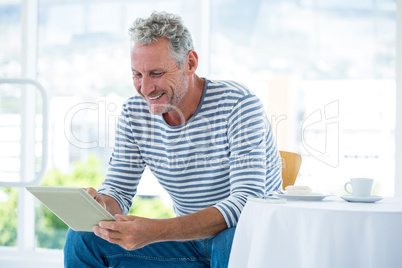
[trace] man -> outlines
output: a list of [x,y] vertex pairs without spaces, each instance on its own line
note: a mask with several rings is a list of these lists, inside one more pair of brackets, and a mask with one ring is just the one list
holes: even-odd
[[[124,104],[116,135],[116,144],[105,180],[99,189],[87,188],[88,192],[118,220],[114,222],[102,222],[94,229],[94,233],[68,231],[65,249],[65,267],[227,267],[235,227],[248,196],[261,196],[281,186],[281,164],[278,150],[262,105],[256,96],[245,87],[232,81],[214,81],[199,77],[195,74],[198,64],[198,56],[193,47],[191,36],[180,17],[163,12],[154,12],[148,19],[137,19],[130,30],[132,42],[131,63],[134,85],[138,93]],[[127,215],[131,206],[133,197],[145,166],[149,168],[171,196],[176,217],[169,219],[150,219]]]

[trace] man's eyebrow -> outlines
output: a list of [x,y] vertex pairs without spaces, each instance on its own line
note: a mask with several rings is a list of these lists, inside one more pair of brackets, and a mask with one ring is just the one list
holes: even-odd
[[[153,73],[158,72],[156,73],[163,72],[164,72],[164,69],[162,68],[157,68],[147,71],[147,73]],[[140,73],[142,73],[138,71],[132,68],[131,67],[132,72]]]

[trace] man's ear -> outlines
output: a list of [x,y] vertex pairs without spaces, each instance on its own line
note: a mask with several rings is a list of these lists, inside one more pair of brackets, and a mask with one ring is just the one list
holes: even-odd
[[198,57],[197,53],[193,50],[190,50],[188,54],[187,59],[185,65],[185,72],[189,75],[190,75],[194,74],[198,66]]

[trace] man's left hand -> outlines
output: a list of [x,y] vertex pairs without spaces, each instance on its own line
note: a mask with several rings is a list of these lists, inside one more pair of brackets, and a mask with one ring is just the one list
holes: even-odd
[[145,246],[152,243],[157,242],[157,237],[158,231],[157,224],[159,220],[151,219],[128,215],[115,215],[116,221],[103,221],[93,228],[95,235],[111,243],[120,245],[123,248],[127,250],[134,250]]

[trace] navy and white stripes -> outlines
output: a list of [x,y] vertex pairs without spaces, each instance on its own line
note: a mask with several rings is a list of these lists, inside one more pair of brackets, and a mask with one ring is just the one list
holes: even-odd
[[262,105],[258,98],[245,87],[235,82],[206,80],[205,86],[201,102],[195,114],[183,125],[174,127],[167,125],[161,115],[154,115],[150,113],[146,102],[138,95],[131,98],[124,104],[116,135],[116,144],[105,180],[98,192],[115,198],[122,208],[124,214],[128,213],[144,168],[148,166],[159,182],[171,196],[175,213],[179,216],[192,213],[211,206],[217,208],[225,218],[228,227],[235,226],[248,196],[262,195],[268,191],[279,188],[281,184],[281,159]]

